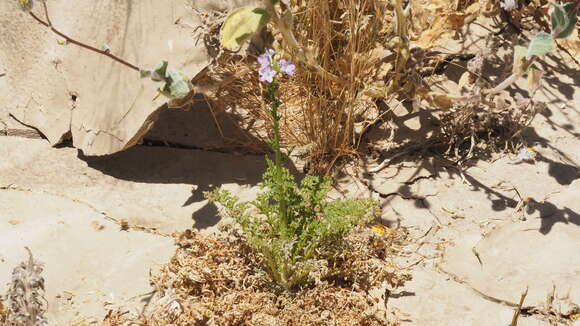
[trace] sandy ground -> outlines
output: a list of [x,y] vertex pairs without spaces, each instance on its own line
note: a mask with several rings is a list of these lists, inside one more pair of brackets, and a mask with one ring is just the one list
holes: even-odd
[[[525,133],[525,138],[539,153],[535,163],[513,164],[514,156],[497,155],[489,159],[471,161],[461,173],[440,160],[413,155],[406,156],[378,173],[339,178],[340,185],[347,195],[370,195],[381,199],[384,222],[394,228],[406,230],[413,241],[399,258],[401,266],[409,268],[414,278],[403,287],[392,290],[387,307],[398,316],[403,325],[508,325],[521,294],[527,287],[529,291],[518,325],[550,325],[548,319],[560,316],[558,323],[572,323],[572,315],[580,313],[580,162],[580,89],[578,67],[548,76],[543,98],[550,104]],[[218,221],[217,208],[203,200],[202,192],[221,184],[247,200],[255,196],[264,164],[263,156],[246,156],[203,149],[218,146],[217,134],[206,111],[166,114],[159,125],[172,130],[153,129],[148,136],[164,142],[181,143],[187,148],[180,149],[162,146],[138,146],[121,153],[105,157],[85,157],[77,150],[66,145],[53,149],[45,140],[3,136],[0,141],[0,293],[4,293],[12,269],[27,257],[25,246],[44,264],[51,325],[61,325],[82,317],[101,319],[109,308],[121,304],[138,311],[148,301],[150,271],[168,261],[175,248],[169,234],[194,227],[211,233]],[[0,119],[11,129],[24,128],[8,118],[4,107],[0,108]],[[373,132],[380,136],[381,126]],[[369,168],[378,162],[368,162]]]
[[[526,287],[530,290],[524,306],[546,310],[546,297],[556,286],[551,311],[570,316],[580,301],[580,203],[579,198],[580,118],[575,110],[560,110],[538,117],[528,135],[540,154],[535,163],[512,164],[513,157],[499,156],[492,160],[476,162],[461,174],[436,160],[411,156],[361,180],[341,179],[341,185],[353,195],[366,193],[382,199],[384,221],[392,227],[406,229],[415,240],[400,259],[401,266],[410,266],[414,278],[402,288],[394,289],[387,308],[396,311],[404,324],[421,325],[507,325],[511,321],[513,307]],[[244,156],[197,150],[142,146],[108,157],[90,158],[69,147],[51,148],[44,140],[0,136],[0,224],[0,291],[5,291],[12,267],[26,258],[25,245],[44,263],[51,324],[57,325],[86,316],[101,318],[109,308],[121,303],[136,310],[146,304],[149,272],[168,260],[174,249],[169,233],[193,227],[211,231],[218,221],[217,208],[203,200],[201,192],[221,183],[244,198],[253,198],[264,164],[262,156]],[[531,312],[521,317],[519,325],[549,325],[542,312]],[[515,209],[525,196],[531,198],[521,210]],[[566,125],[572,128],[560,128],[555,125]],[[129,228],[123,231],[125,221]]]

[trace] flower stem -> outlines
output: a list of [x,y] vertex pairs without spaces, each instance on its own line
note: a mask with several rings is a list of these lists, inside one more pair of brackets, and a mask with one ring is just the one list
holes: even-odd
[[275,80],[267,86],[268,96],[271,102],[271,107],[270,114],[273,120],[273,129],[274,133],[273,140],[270,142],[275,155],[275,159],[274,161],[276,173],[276,178],[279,186],[281,186],[278,192],[280,196],[278,199],[279,212],[285,227],[287,229],[290,222],[288,219],[287,208],[287,201],[283,192],[285,188],[280,184],[284,181],[282,180],[283,159],[281,149],[280,122],[281,118],[278,111],[280,104],[277,96],[278,86]]

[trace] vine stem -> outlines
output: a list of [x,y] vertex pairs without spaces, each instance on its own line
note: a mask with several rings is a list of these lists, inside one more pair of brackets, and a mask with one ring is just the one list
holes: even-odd
[[580,10],[580,0],[577,0],[572,9],[568,14],[570,18],[571,18],[578,13],[577,12]]
[[535,55],[531,59],[527,60],[523,67],[521,72],[515,72],[513,73],[496,86],[492,88],[482,90],[480,95],[461,96],[457,97],[452,97],[452,100],[462,102],[475,102],[481,100],[481,95],[488,95],[494,95],[499,93],[506,89],[517,81],[523,76],[525,75],[525,71],[534,63],[537,58]]
[[108,57],[136,71],[140,71],[140,68],[112,54],[107,51],[100,50],[94,47],[78,41],[73,39],[65,34],[61,32],[53,26],[49,16],[48,9],[46,4],[46,0],[40,1],[43,5],[44,11],[46,17],[46,21],[41,19],[31,11],[28,12],[34,19],[42,25],[50,29],[54,33],[62,37],[68,42],[89,50],[94,52]]

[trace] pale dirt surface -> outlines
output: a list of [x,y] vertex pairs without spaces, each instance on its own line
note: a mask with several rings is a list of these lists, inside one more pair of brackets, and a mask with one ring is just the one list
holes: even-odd
[[[413,277],[404,287],[392,290],[387,307],[406,325],[508,325],[514,310],[508,303],[517,303],[523,290],[528,287],[529,293],[524,306],[543,307],[550,291],[556,286],[553,310],[569,314],[580,301],[580,261],[577,254],[580,244],[580,186],[578,164],[580,158],[579,117],[575,111],[551,109],[549,115],[537,117],[527,139],[536,142],[539,156],[535,163],[512,164],[514,157],[496,154],[493,159],[478,161],[460,173],[441,160],[410,155],[377,173],[356,180],[346,177],[339,181],[348,196],[370,195],[381,199],[384,223],[408,232],[413,241],[399,259],[401,266],[410,266]],[[67,147],[53,148],[44,140],[0,136],[0,187],[0,233],[0,283],[2,292],[9,277],[11,268],[26,257],[23,246],[29,246],[38,259],[45,263],[50,318],[54,325],[84,317],[102,318],[107,308],[122,304],[134,310],[144,305],[143,295],[150,291],[148,281],[149,270],[167,261],[175,248],[166,234],[195,226],[211,232],[217,222],[216,208],[202,199],[201,192],[221,183],[245,199],[254,198],[264,165],[263,156],[245,156],[201,150],[141,146],[107,157],[85,157],[75,149]],[[520,317],[519,325],[549,325],[541,313],[532,313]],[[521,211],[514,210],[521,200],[517,193],[534,199]],[[127,221],[131,228],[127,232],[110,219]],[[556,124],[568,124],[573,128],[559,128]],[[479,254],[481,264],[473,253],[473,246]]]
[[[342,193],[348,196],[372,196],[381,200],[384,224],[409,232],[410,242],[397,259],[402,268],[407,266],[414,278],[400,288],[392,289],[386,308],[405,325],[508,325],[521,294],[528,286],[529,292],[524,304],[530,311],[519,318],[519,326],[551,325],[546,319],[550,313],[571,315],[580,303],[580,74],[578,65],[563,70],[557,63],[565,58],[559,53],[546,59],[546,86],[536,98],[548,102],[548,109],[536,118],[525,134],[525,140],[539,152],[536,163],[513,164],[514,156],[501,154],[469,162],[461,173],[442,159],[428,158],[415,153],[403,156],[378,173],[364,174],[359,171],[377,166],[378,161],[371,161],[338,180]],[[162,110],[157,124],[144,138],[155,141],[156,146],[138,146],[110,156],[88,157],[68,146],[52,147],[47,140],[0,136],[0,293],[4,293],[12,268],[27,258],[25,246],[44,264],[50,325],[61,325],[83,317],[101,319],[109,308],[120,304],[137,311],[145,305],[150,291],[149,271],[168,261],[175,249],[168,234],[194,227],[211,233],[219,220],[216,207],[203,199],[202,192],[222,184],[244,199],[254,199],[264,164],[263,156],[240,155],[233,150],[221,154],[215,150],[226,146],[209,110],[200,106],[197,110],[182,112]],[[53,144],[71,127],[70,90],[75,86],[93,89],[93,81],[78,85],[54,82],[62,79],[55,66],[45,62],[32,72],[39,77],[20,86],[16,94],[8,86],[9,78],[0,77],[0,130],[25,128],[8,117],[8,112],[27,114],[57,107],[41,129]],[[408,129],[397,134],[401,141],[418,140],[429,131],[428,120],[420,120],[414,112],[401,111],[395,113]],[[54,39],[32,26],[26,42],[53,44]],[[227,125],[228,117],[218,116],[228,137],[243,137]],[[369,134],[372,141],[385,136],[384,126],[379,126]],[[159,108],[149,102],[138,123],[137,130],[149,113]],[[81,101],[97,97],[112,86],[104,85]],[[554,299],[550,309],[546,308],[547,297],[555,286]],[[25,120],[36,123],[43,118],[32,113]],[[98,59],[83,55],[76,65]],[[56,56],[62,51],[53,45],[47,51]],[[86,104],[91,111],[102,100]],[[125,146],[130,135],[115,147]],[[0,65],[0,74],[11,69]],[[44,89],[33,83],[51,84]],[[529,196],[521,210],[515,209]],[[2,17],[21,21],[24,17]],[[121,230],[125,221],[130,229]],[[177,143],[183,148],[168,147]],[[523,93],[521,84],[515,91]]]
[[[8,112],[24,123],[40,130],[53,145],[71,137],[74,145],[88,155],[102,155],[114,153],[135,145],[152,125],[168,99],[154,96],[162,85],[140,77],[139,72],[101,55],[72,44],[59,45],[64,39],[38,23],[29,15],[19,10],[14,2],[4,1],[0,3],[0,23],[3,27],[0,31],[0,75],[5,74],[0,79],[0,116],[5,116]],[[73,2],[56,0],[48,2],[48,10],[53,26],[70,37],[98,49],[107,46],[113,54],[142,69],[154,69],[164,60],[169,61],[169,69],[175,69],[193,77],[210,63],[210,58],[203,44],[192,36],[201,23],[192,8],[193,2],[186,0],[157,1],[145,0],[116,1],[110,0],[99,1],[83,0]],[[223,10],[250,4],[254,0],[219,1],[195,0],[195,7],[200,10],[217,9]],[[41,6],[38,2],[33,12],[42,20],[47,21]]]
[[[174,251],[173,240],[167,234],[193,227],[212,231],[218,221],[216,207],[203,199],[202,192],[221,184],[243,198],[248,199],[255,197],[255,185],[264,168],[263,156],[241,156],[203,151],[150,147],[137,147],[108,158],[79,158],[78,150],[71,148],[52,149],[45,140],[10,137],[0,137],[0,156],[7,158],[0,161],[0,242],[0,292],[5,293],[12,268],[26,258],[25,246],[30,247],[36,258],[44,263],[51,325],[60,325],[84,317],[97,316],[100,320],[113,305],[120,304],[136,309],[143,306],[149,291],[149,271],[168,261]],[[121,230],[121,221],[127,221],[129,231]]]

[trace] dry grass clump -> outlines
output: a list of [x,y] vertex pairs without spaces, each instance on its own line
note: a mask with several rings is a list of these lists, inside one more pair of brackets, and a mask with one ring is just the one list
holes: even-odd
[[[446,1],[442,0],[411,0],[407,18],[400,19],[406,1],[366,0],[290,0],[289,4],[293,14],[293,32],[299,44],[319,67],[314,67],[300,62],[296,75],[283,81],[280,90],[283,140],[286,147],[297,147],[294,153],[306,160],[312,173],[325,175],[341,156],[358,155],[359,146],[366,131],[376,123],[388,120],[388,112],[413,101],[415,110],[426,105],[440,123],[435,142],[449,145],[449,152],[462,157],[473,152],[474,142],[487,148],[487,152],[515,147],[522,140],[517,137],[541,109],[542,105],[520,98],[495,96],[478,103],[465,103],[453,98],[462,95],[475,94],[482,89],[494,87],[493,83],[472,85],[468,93],[441,93],[434,79],[444,78],[446,83],[452,81],[442,74],[458,58],[469,63],[476,61],[478,55],[464,34],[464,27],[474,23],[497,27],[503,31],[510,28],[525,30],[548,29],[548,2],[544,0],[533,0],[509,12],[500,11],[499,1],[479,0]],[[258,80],[258,65],[255,58],[266,48],[272,47],[291,60],[292,55],[273,26],[269,27],[243,55],[222,52],[208,74],[220,85],[212,91],[214,108],[224,108],[240,118],[239,125],[253,136],[246,144],[256,152],[268,150],[265,141],[271,123],[262,85]],[[500,37],[491,33],[478,42],[497,42]],[[461,53],[450,53],[446,46],[460,43]],[[469,72],[474,72],[490,81],[480,67],[474,70],[468,67]],[[219,33],[218,23],[214,23],[208,33]],[[497,44],[486,44],[485,48],[495,53]],[[505,61],[505,70],[510,70],[510,63]],[[411,142],[423,142],[422,137]],[[391,144],[396,148],[403,144]]]
[[[307,49],[322,70],[329,74],[323,74],[309,66],[301,66],[293,77],[283,81],[279,92],[282,105],[281,111],[284,116],[282,123],[282,134],[287,146],[297,146],[303,148],[314,172],[325,174],[340,156],[356,154],[360,138],[367,126],[376,121],[379,114],[377,99],[386,97],[387,73],[382,65],[387,54],[385,48],[393,34],[393,12],[388,1],[374,0],[292,0],[290,4],[294,17],[294,33],[299,43]],[[218,81],[219,86],[212,91],[212,101],[219,107],[239,114],[244,118],[243,127],[251,130],[260,139],[264,138],[264,127],[270,127],[262,85],[258,80],[258,65],[252,55],[245,58],[224,52],[208,72],[212,79]],[[273,47],[290,59],[291,55],[285,52],[283,44],[276,34],[263,33],[261,48]],[[328,79],[329,75],[335,76],[337,80]],[[254,55],[259,54],[262,49],[254,51]]]
[[204,235],[196,231],[188,231],[180,235],[177,240],[178,248],[173,258],[151,280],[157,292],[141,316],[130,318],[111,312],[105,321],[108,325],[271,325],[388,325],[384,304],[380,298],[370,295],[371,290],[380,289],[385,281],[395,287],[407,280],[408,276],[398,272],[397,268],[385,260],[389,255],[392,242],[401,241],[401,236],[394,231],[382,236],[373,233],[367,229],[359,228],[346,238],[347,248],[333,263],[337,273],[330,277],[321,279],[309,287],[292,294],[283,292],[272,283],[261,267],[262,258],[248,247],[237,229],[228,226],[222,234]]
[[441,114],[441,140],[449,145],[447,153],[457,157],[471,158],[474,154],[481,158],[487,153],[505,150],[514,152],[521,143],[521,131],[530,124],[535,116],[545,108],[545,103],[535,102],[518,94],[514,99],[510,98],[501,104],[491,103],[484,104],[480,103],[465,104],[454,108]]
[[369,95],[372,89],[386,87],[385,76],[380,74],[381,59],[385,57],[383,45],[392,33],[393,19],[386,2],[377,0],[318,0],[300,1],[292,1],[295,12],[295,33],[299,43],[307,46],[315,55],[316,60],[323,69],[342,79],[342,82],[332,81],[322,75],[308,69],[299,69],[298,74],[281,88],[283,103],[287,104],[287,113],[290,118],[286,120],[286,130],[289,142],[301,146],[308,146],[312,167],[324,171],[341,156],[355,154],[359,140],[366,123],[372,122],[378,115],[375,97]]

